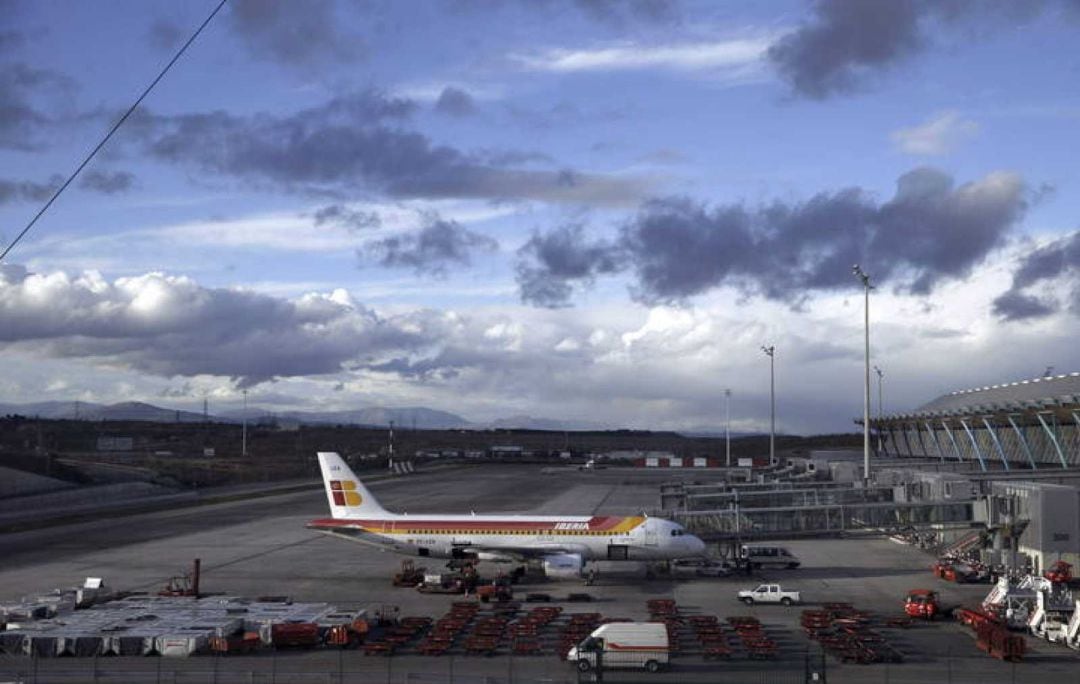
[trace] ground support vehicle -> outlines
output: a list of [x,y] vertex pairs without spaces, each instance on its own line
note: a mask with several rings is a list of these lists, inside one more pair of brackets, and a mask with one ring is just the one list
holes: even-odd
[[1080,650],[1080,600],[1077,600],[1075,607],[1069,622],[1064,629],[1062,637],[1062,641],[1068,646],[1076,650]]
[[279,623],[271,626],[271,642],[275,648],[309,648],[319,645],[321,641],[320,630],[318,625],[314,623]]
[[786,548],[777,546],[745,545],[740,548],[739,560],[751,568],[757,569],[764,567],[779,567],[793,569],[799,567],[801,561]]
[[1011,634],[1005,622],[995,615],[984,610],[977,610],[965,608],[960,608],[953,612],[958,621],[972,628],[976,634],[976,646],[990,655],[1003,660],[1020,661],[1024,655],[1026,643],[1022,636]]
[[904,606],[905,614],[910,617],[928,620],[933,620],[942,613],[937,592],[929,589],[912,589],[908,593]]
[[213,637],[208,641],[211,652],[221,654],[239,654],[252,653],[260,646],[261,642],[258,632],[244,632],[229,636]]
[[607,669],[618,668],[643,669],[655,673],[668,664],[670,646],[667,628],[664,624],[652,622],[644,623],[620,622],[601,625],[568,652],[567,659],[575,663],[579,671],[586,672],[597,668]]
[[1054,583],[1058,583],[1067,584],[1071,582],[1073,577],[1071,569],[1072,564],[1059,560],[1052,564],[1050,568],[1045,571],[1043,577],[1048,580]]
[[406,559],[401,562],[400,570],[393,575],[392,582],[393,586],[398,587],[414,587],[424,582],[426,570],[426,568],[415,566],[414,561],[410,559]]
[[1027,575],[1019,578],[1006,576],[1000,577],[982,603],[983,610],[1002,619],[1009,629],[1026,629],[1030,619],[1036,608],[1039,587],[1047,582],[1044,578],[1034,575]]
[[958,583],[980,583],[988,581],[990,577],[989,572],[983,567],[961,562],[951,561],[942,559],[935,563],[932,567],[932,571],[935,576],[946,581]]
[[1034,607],[1027,622],[1027,627],[1033,635],[1051,642],[1067,642],[1066,631],[1076,609],[1076,601],[1067,584],[1043,577],[1034,579],[1033,586],[1036,592]]
[[425,574],[423,582],[417,585],[417,590],[422,593],[443,594],[461,594],[465,593],[466,587],[465,580],[461,575],[455,574]]
[[763,584],[752,590],[740,590],[737,595],[738,599],[748,605],[752,605],[756,603],[777,604],[787,606],[801,602],[801,594],[796,591],[786,591],[778,584]]

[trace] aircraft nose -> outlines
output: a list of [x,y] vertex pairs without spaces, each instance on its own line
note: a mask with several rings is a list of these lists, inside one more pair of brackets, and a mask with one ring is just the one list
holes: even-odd
[[690,534],[687,539],[691,551],[695,554],[703,554],[706,548],[705,543],[699,538]]

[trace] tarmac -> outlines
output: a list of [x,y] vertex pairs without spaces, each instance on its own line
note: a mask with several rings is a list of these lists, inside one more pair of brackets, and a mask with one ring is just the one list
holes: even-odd
[[[555,603],[568,612],[598,611],[606,616],[646,619],[648,598],[673,598],[688,614],[755,615],[781,647],[777,661],[753,661],[737,655],[730,661],[709,662],[696,655],[675,655],[670,670],[659,674],[608,672],[603,681],[710,682],[1029,682],[1041,679],[1080,684],[1080,652],[1028,638],[1029,654],[1021,664],[1002,663],[976,650],[973,632],[955,623],[937,622],[881,631],[906,658],[901,665],[853,665],[822,656],[799,628],[800,607],[744,606],[735,599],[736,590],[772,580],[801,593],[808,607],[841,600],[883,616],[900,615],[906,590],[920,586],[940,590],[945,604],[978,605],[990,586],[948,584],[930,575],[931,558],[919,550],[882,539],[804,539],[779,542],[802,560],[802,567],[723,578],[647,579],[644,566],[636,563],[601,563],[599,583],[555,582],[532,576],[516,592],[548,592],[558,601],[571,592],[588,592],[595,599],[589,604]],[[169,577],[187,571],[193,558],[202,558],[202,591],[247,596],[286,595],[297,601],[325,601],[344,607],[397,607],[402,615],[441,616],[458,596],[433,596],[391,586],[389,579],[403,557],[307,531],[305,522],[329,514],[321,487],[282,495],[131,515],[0,535],[0,601],[80,583],[85,576],[103,577],[114,590],[157,591]],[[51,682],[462,682],[578,682],[579,673],[556,656],[366,656],[357,651],[321,651],[223,657],[62,659],[0,658],[0,681]],[[660,482],[677,477],[709,480],[705,471],[677,473],[615,468],[591,472],[526,465],[485,465],[423,473],[372,483],[371,490],[385,507],[398,512],[600,514],[634,514],[657,506]],[[442,560],[421,559],[433,572],[441,571]]]

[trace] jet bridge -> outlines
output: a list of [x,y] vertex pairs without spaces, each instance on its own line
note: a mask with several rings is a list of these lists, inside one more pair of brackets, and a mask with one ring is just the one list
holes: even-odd
[[707,541],[746,539],[788,538],[795,536],[828,536],[844,534],[890,534],[899,529],[962,529],[976,526],[973,500],[960,502],[871,502],[752,508],[734,505],[726,509],[664,512],[668,517],[684,525],[689,531]]

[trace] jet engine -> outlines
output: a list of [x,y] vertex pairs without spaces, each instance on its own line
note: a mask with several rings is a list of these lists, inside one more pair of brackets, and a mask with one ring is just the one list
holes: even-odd
[[582,574],[584,565],[584,561],[581,554],[569,553],[548,555],[543,558],[543,571],[548,578],[557,579],[578,579]]

